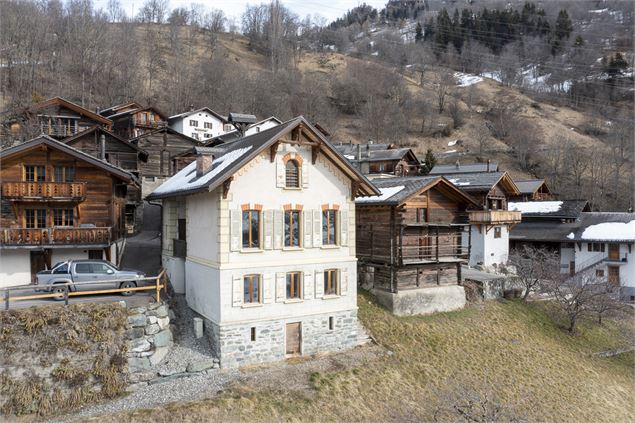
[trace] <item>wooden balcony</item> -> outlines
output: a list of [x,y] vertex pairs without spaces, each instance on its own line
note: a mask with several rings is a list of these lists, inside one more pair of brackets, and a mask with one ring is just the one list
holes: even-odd
[[489,225],[506,224],[518,224],[521,220],[521,212],[517,211],[512,211],[501,210],[497,211],[469,211],[469,220],[470,224],[485,224]]
[[14,201],[83,201],[86,197],[86,182],[80,182],[9,182],[2,182],[2,197]]
[[104,227],[77,228],[71,228],[0,228],[0,245],[4,247],[52,246],[81,245],[110,245],[112,238],[112,227]]
[[54,137],[68,137],[74,135],[79,132],[77,122],[70,122],[66,124],[56,124],[40,123],[40,129],[41,133]]

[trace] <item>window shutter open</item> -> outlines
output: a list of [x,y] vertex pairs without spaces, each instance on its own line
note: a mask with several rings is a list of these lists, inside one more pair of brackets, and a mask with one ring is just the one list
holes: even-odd
[[340,295],[344,296],[347,295],[348,289],[348,269],[345,268],[340,270]]
[[301,168],[302,188],[308,188],[309,186],[309,168],[308,161],[304,161]]
[[324,272],[322,271],[316,271],[315,274],[315,298],[321,298],[324,294]]
[[322,212],[318,210],[313,210],[313,247],[320,247],[322,243]]
[[278,302],[282,302],[285,300],[286,296],[286,273],[282,272],[278,272],[277,274],[276,272],[276,301]]
[[233,276],[232,283],[232,303],[233,307],[239,307],[242,305],[243,291],[243,282],[241,276]]
[[285,168],[285,164],[280,160],[276,157],[276,186],[279,188],[284,188],[285,186],[285,174],[286,176]]
[[339,212],[339,216],[338,223],[339,221],[340,241],[340,246],[348,246],[348,231],[349,227],[348,216],[348,211],[343,210]]
[[271,303],[272,301],[272,275],[269,273],[265,273],[263,276],[262,282],[263,286],[263,303]]
[[242,212],[239,210],[231,210],[230,215],[230,221],[231,219],[230,228],[231,232],[230,237],[231,251],[238,251],[241,249],[242,229]]
[[313,299],[314,283],[313,275],[310,271],[308,272],[304,272],[303,277],[303,298],[306,299]]
[[273,238],[274,242],[273,249],[281,249],[282,247],[284,227],[284,216],[282,210],[275,210],[273,217]]
[[303,248],[311,248],[312,242],[312,212],[309,210],[302,212],[302,217],[304,225],[304,229],[303,234],[304,239]]
[[264,218],[264,223],[263,221],[264,229],[263,227],[264,233],[264,249],[269,250],[273,248],[273,210],[266,210],[263,212]]

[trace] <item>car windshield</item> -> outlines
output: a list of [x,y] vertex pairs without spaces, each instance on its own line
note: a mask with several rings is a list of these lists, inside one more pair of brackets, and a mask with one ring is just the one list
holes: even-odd
[[53,267],[52,272],[55,274],[61,274],[68,273],[68,263],[66,262],[61,262],[59,263],[58,263]]

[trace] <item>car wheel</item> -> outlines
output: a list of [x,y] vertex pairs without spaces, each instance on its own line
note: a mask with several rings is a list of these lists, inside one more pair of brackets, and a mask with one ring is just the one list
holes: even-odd
[[52,289],[52,293],[57,295],[53,297],[52,298],[57,301],[61,301],[64,300],[68,287],[64,285],[54,285]]
[[[121,289],[128,288],[133,288],[137,286],[135,282],[131,281],[125,281],[127,282],[123,282],[120,286]],[[129,296],[134,294],[136,292],[134,291],[125,291],[121,293],[124,296]]]

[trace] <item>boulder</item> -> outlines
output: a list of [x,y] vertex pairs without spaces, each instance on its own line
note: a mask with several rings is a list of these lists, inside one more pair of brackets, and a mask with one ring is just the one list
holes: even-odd
[[142,314],[136,314],[134,315],[128,316],[128,322],[130,326],[135,327],[141,327],[146,325],[146,316]]
[[155,347],[163,347],[171,345],[173,340],[172,333],[171,331],[166,329],[166,330],[161,331],[154,335],[154,343]]
[[147,358],[128,357],[128,367],[131,372],[147,372],[151,370],[150,360]]
[[158,347],[157,349],[156,347],[154,354],[149,358],[151,365],[155,366],[161,362],[165,357],[168,353],[170,349],[169,347]]
[[203,371],[214,367],[215,362],[211,359],[201,359],[190,362],[185,370],[189,373],[194,373]]
[[144,338],[139,338],[141,339],[136,339],[129,342],[129,351],[134,352],[141,352],[148,351],[151,349],[151,345],[149,341]]
[[157,318],[157,323],[160,329],[162,330],[166,329],[169,325],[170,321],[170,318],[168,317]]
[[151,325],[152,324],[156,324],[158,319],[157,318],[156,316],[148,316],[147,319],[147,324]]
[[160,328],[158,324],[151,324],[145,328],[145,334],[148,335],[152,335],[157,334],[160,330]]

